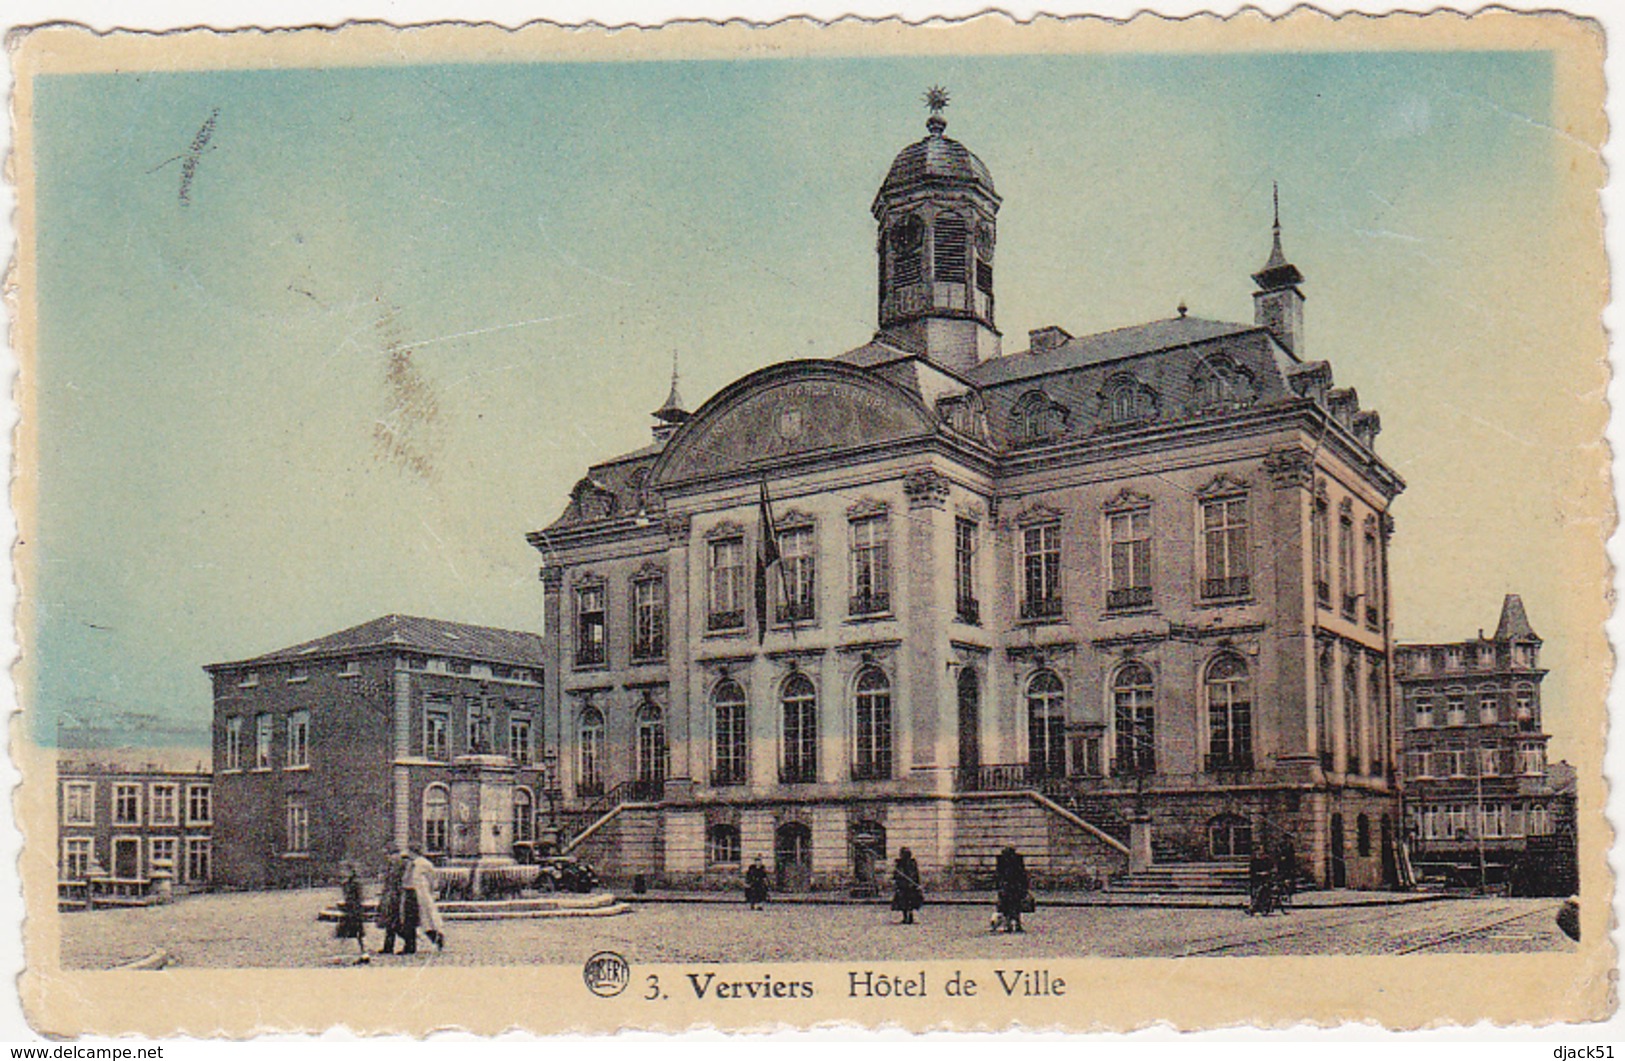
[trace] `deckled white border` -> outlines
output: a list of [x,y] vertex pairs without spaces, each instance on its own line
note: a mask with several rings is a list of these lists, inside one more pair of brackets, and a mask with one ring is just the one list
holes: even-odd
[[[1255,10],[1279,16],[1301,5],[1285,0],[1225,4],[1195,0],[1097,0],[1046,5],[968,0],[809,0],[805,2],[725,0],[330,0],[138,0],[122,4],[92,0],[0,0],[0,35],[17,26],[70,21],[104,32],[117,28],[157,31],[204,25],[216,28],[334,26],[348,21],[377,20],[399,25],[441,21],[487,22],[512,27],[539,20],[561,24],[656,25],[673,20],[771,22],[802,15],[818,20],[899,17],[911,22],[964,18],[995,8],[1022,22],[1041,14],[1128,18],[1145,9],[1170,17]],[[1625,1009],[1604,1024],[1531,1030],[1476,1028],[1397,1033],[1366,1027],[1278,1032],[1235,1030],[1176,1034],[1162,1028],[1121,1035],[1064,1036],[1011,1032],[995,1036],[929,1035],[917,1038],[896,1032],[835,1029],[733,1038],[693,1031],[677,1040],[644,1034],[626,1034],[611,1040],[571,1036],[543,1048],[615,1059],[660,1051],[661,1057],[716,1056],[724,1046],[758,1055],[797,1044],[828,1052],[836,1041],[858,1040],[864,1050],[891,1056],[900,1049],[975,1051],[978,1058],[1009,1050],[1032,1051],[1058,1046],[1072,1058],[1125,1057],[1174,1045],[1225,1061],[1252,1057],[1259,1047],[1293,1040],[1315,1050],[1364,1044],[1398,1042],[1463,1056],[1466,1043],[1492,1041],[1501,1046],[1492,1056],[1551,1057],[1550,1044],[1614,1042],[1625,1060]],[[1625,256],[1625,197],[1615,176],[1625,161],[1619,141],[1625,133],[1625,4],[1617,0],[1566,0],[1560,3],[1445,3],[1437,6],[1472,12],[1490,7],[1532,12],[1557,10],[1594,19],[1604,27],[1609,45],[1605,68],[1610,135],[1603,148],[1609,176],[1603,195],[1612,288],[1623,282],[1617,265]],[[22,969],[21,840],[12,813],[0,813],[0,983],[14,985]],[[1608,391],[1616,505],[1625,497],[1625,361],[1615,338],[1625,324],[1616,297],[1603,312],[1614,370]],[[18,649],[12,619],[17,601],[9,548],[0,549],[0,613],[6,617],[0,643],[0,712],[9,719],[18,707],[9,671]],[[1617,532],[1607,545],[1615,573],[1615,610],[1607,629],[1617,659],[1625,642],[1625,532]],[[0,1044],[39,1041],[24,1019],[14,986],[0,989]],[[1617,835],[1610,859],[1617,881],[1625,865],[1625,785],[1610,785],[1605,809]],[[1423,3],[1319,3],[1305,5],[1333,15],[1432,10]],[[8,263],[15,251],[15,197],[8,182],[0,182],[0,246]],[[1625,779],[1625,741],[1613,725],[1604,764],[1607,777]],[[0,462],[10,468],[16,407],[9,399],[0,409]],[[0,391],[10,396],[18,365],[7,334],[0,338]],[[345,1048],[343,1053],[395,1058],[411,1046],[376,1039]],[[1625,679],[1616,665],[1609,696],[1610,718],[1625,716]],[[243,1046],[182,1046],[186,1059],[228,1057]],[[21,779],[9,755],[0,756],[0,791],[11,792]],[[0,515],[0,540],[15,541],[16,522],[8,506]],[[478,1049],[510,1052],[530,1036],[512,1035]],[[0,157],[10,159],[10,120],[0,123]],[[437,1037],[436,1055],[470,1047]],[[12,85],[10,69],[2,69],[0,87],[8,102]],[[1625,923],[1625,906],[1616,887],[1615,924]],[[341,1030],[321,1039],[355,1041]],[[1615,927],[1615,945],[1625,944],[1625,929]]]

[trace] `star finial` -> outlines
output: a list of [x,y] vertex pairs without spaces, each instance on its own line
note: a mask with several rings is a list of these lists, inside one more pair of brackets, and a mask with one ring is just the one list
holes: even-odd
[[947,123],[942,116],[942,111],[946,109],[950,102],[950,96],[947,89],[939,85],[934,85],[927,90],[923,98],[930,112],[930,116],[927,122],[928,130],[934,135],[940,135]]

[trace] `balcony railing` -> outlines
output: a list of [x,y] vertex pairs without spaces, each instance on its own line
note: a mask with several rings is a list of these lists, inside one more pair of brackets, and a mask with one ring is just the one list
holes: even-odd
[[1058,596],[1031,598],[1023,600],[1020,610],[1020,618],[1025,619],[1045,619],[1059,617],[1063,611],[1063,600]]
[[793,600],[779,603],[777,610],[777,622],[782,623],[808,622],[815,618],[815,601],[809,600]]
[[793,762],[791,763],[782,763],[779,768],[778,778],[780,784],[808,784],[817,782],[816,762]]
[[892,776],[892,765],[889,759],[879,759],[865,762],[856,762],[852,764],[851,773],[852,780],[859,781],[891,780]]
[[960,621],[969,625],[979,625],[980,621],[979,601],[973,597],[960,597],[956,602],[956,611],[957,617]]
[[1156,773],[1155,757],[1143,756],[1137,759],[1127,761],[1120,759],[1113,762],[1111,771],[1112,777],[1146,777]]
[[657,662],[662,661],[665,656],[665,646],[662,639],[635,641],[632,650],[632,661],[636,663]]
[[745,625],[745,612],[741,609],[723,611],[716,611],[708,613],[707,626],[708,631],[728,631],[742,629]]
[[1109,590],[1107,594],[1107,609],[1114,610],[1150,606],[1153,602],[1153,590],[1149,585]]
[[602,666],[606,660],[605,647],[601,644],[584,643],[578,645],[575,657],[575,664],[579,667]]
[[712,770],[710,776],[710,782],[713,787],[727,787],[744,785],[746,781],[744,764],[730,764],[716,767]]
[[594,779],[577,781],[575,788],[577,799],[594,799],[604,795],[604,786],[601,780]]
[[1249,576],[1240,575],[1220,578],[1204,578],[1202,584],[1202,598],[1207,599],[1216,599],[1242,597],[1247,596],[1251,590]]
[[626,783],[624,799],[629,802],[658,802],[664,798],[664,791],[665,779],[661,777],[636,778]]
[[857,593],[849,598],[849,615],[860,616],[888,613],[891,609],[890,597],[888,592]]
[[1204,770],[1208,773],[1228,773],[1253,771],[1254,761],[1250,750],[1236,753],[1207,753],[1204,758]]

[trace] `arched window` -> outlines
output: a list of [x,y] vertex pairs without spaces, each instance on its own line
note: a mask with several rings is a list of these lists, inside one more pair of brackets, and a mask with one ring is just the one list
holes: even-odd
[[1115,745],[1114,774],[1149,774],[1155,772],[1154,686],[1152,672],[1143,664],[1134,661],[1120,669],[1113,682]]
[[1061,435],[1067,419],[1066,407],[1056,404],[1043,390],[1032,390],[1024,394],[1011,409],[1011,431],[1017,444],[1030,444],[1048,441]]
[[817,708],[815,687],[807,676],[798,672],[790,675],[781,686],[782,730],[783,739],[780,783],[810,783],[817,780]]
[[666,778],[667,743],[663,716],[659,706],[651,702],[645,702],[640,708],[637,715],[637,756],[638,780],[647,785],[658,785]]
[[853,770],[854,780],[889,779],[892,775],[892,718],[890,684],[886,676],[878,667],[868,666],[860,672],[856,685],[856,743]]
[[1252,849],[1252,831],[1250,823],[1246,819],[1234,814],[1221,814],[1208,822],[1208,833],[1211,857],[1218,859],[1250,856]]
[[1352,774],[1358,772],[1363,726],[1361,722],[1360,687],[1357,663],[1350,659],[1344,666],[1343,697],[1343,723],[1345,738],[1345,772]]
[[1331,703],[1333,686],[1333,650],[1330,643],[1322,643],[1317,651],[1316,670],[1316,696],[1315,711],[1317,735],[1317,748],[1322,768],[1328,770],[1332,767]]
[[1157,411],[1157,397],[1155,392],[1129,373],[1120,373],[1107,381],[1100,396],[1107,422],[1114,424],[1128,424],[1156,418]]
[[424,851],[431,853],[444,853],[448,850],[449,828],[449,791],[444,785],[432,784],[425,788],[423,796],[423,835]]
[[1066,772],[1064,687],[1059,677],[1051,670],[1039,670],[1027,683],[1027,699],[1029,750],[1029,772],[1033,779],[1065,777]]
[[519,843],[529,842],[534,839],[534,806],[532,794],[527,788],[519,786],[514,788],[512,799],[512,840]]
[[715,757],[712,785],[727,786],[744,784],[746,779],[748,744],[746,725],[746,701],[743,688],[733,679],[723,679],[716,687],[713,693],[715,728]]
[[1192,401],[1197,411],[1212,412],[1241,408],[1252,404],[1257,393],[1250,373],[1227,357],[1220,356],[1204,359],[1192,373]]
[[712,824],[707,831],[706,851],[708,864],[721,865],[738,864],[741,860],[740,834],[737,826],[729,824]]
[[605,723],[603,713],[595,707],[588,705],[582,709],[579,720],[577,795],[584,797],[594,797],[602,794]]
[[1253,769],[1252,720],[1252,693],[1247,665],[1241,657],[1227,652],[1216,657],[1208,666],[1205,680],[1209,741],[1207,768],[1209,772],[1247,770]]

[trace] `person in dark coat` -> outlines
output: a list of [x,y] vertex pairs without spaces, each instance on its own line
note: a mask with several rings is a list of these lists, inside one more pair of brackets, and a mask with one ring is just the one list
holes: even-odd
[[768,876],[762,861],[761,856],[757,856],[745,873],[745,897],[749,908],[753,910],[761,909],[768,897]]
[[365,946],[365,915],[362,890],[354,864],[347,862],[343,866],[342,895],[340,906],[340,920],[335,931],[336,939],[356,939],[358,949],[357,965],[370,962]]
[[1298,869],[1294,846],[1290,838],[1283,838],[1278,849],[1275,868],[1277,906],[1284,915],[1290,912],[1289,905],[1295,895],[1298,877]]
[[376,923],[385,935],[379,954],[394,954],[397,936],[401,935],[402,901],[402,885],[406,864],[405,854],[392,855],[386,862],[382,878],[376,916]]
[[996,859],[995,878],[998,896],[998,915],[1006,932],[1024,932],[1021,919],[1030,887],[1030,881],[1023,858],[1013,847],[1007,846]]
[[894,865],[892,880],[894,891],[892,909],[902,912],[902,924],[911,924],[915,922],[914,912],[923,907],[923,890],[921,885],[919,869],[910,849],[905,847],[900,850]]
[[1267,916],[1275,907],[1276,895],[1275,866],[1270,854],[1262,843],[1254,847],[1248,866],[1249,902],[1246,911],[1249,915]]

